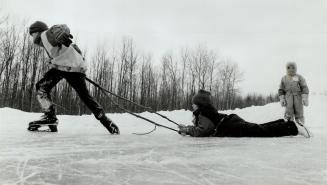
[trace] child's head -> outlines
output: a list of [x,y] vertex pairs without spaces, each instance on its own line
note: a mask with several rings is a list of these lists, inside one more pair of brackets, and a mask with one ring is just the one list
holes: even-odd
[[41,39],[40,36],[43,31],[48,30],[48,27],[44,22],[38,21],[34,22],[29,28],[29,33],[33,38],[33,42],[38,45],[42,44],[41,43]]
[[[207,91],[201,89],[201,90],[197,91],[199,92],[193,96],[192,100],[192,104],[197,105],[196,108],[203,106],[212,105],[213,102],[212,101],[211,93]],[[196,107],[192,105],[193,109]]]
[[297,71],[297,66],[295,62],[288,62],[286,65],[287,74],[291,76],[292,76],[296,75]]

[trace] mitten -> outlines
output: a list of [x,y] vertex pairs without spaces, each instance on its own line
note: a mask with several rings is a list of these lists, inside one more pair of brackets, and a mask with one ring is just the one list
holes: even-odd
[[308,106],[309,104],[308,98],[308,94],[302,94],[302,103],[304,106]]
[[62,25],[55,25],[51,27],[49,31],[52,33],[56,42],[65,45],[67,48],[72,42],[72,40],[70,40],[74,37],[70,34],[70,29],[64,24],[60,24]]
[[286,106],[286,102],[285,95],[280,95],[279,98],[281,106],[284,107]]
[[184,136],[188,134],[189,130],[189,127],[185,125],[179,125],[179,127],[178,125],[179,129],[178,133]]

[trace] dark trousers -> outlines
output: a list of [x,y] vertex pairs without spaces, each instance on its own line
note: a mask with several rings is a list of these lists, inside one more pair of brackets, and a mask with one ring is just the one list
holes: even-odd
[[50,69],[44,76],[36,85],[37,94],[37,98],[45,114],[55,115],[55,111],[50,95],[51,90],[58,82],[64,78],[75,90],[81,99],[86,105],[93,113],[98,120],[103,114],[103,109],[101,105],[91,96],[87,88],[85,80],[85,74],[82,73],[61,71],[56,69]]
[[261,124],[251,123],[247,122],[235,114],[231,114],[223,120],[223,121],[217,128],[217,132],[215,136],[220,137],[273,137],[290,136],[297,135],[298,133],[297,127],[293,121],[290,121],[286,122],[282,119],[276,120],[274,121]]

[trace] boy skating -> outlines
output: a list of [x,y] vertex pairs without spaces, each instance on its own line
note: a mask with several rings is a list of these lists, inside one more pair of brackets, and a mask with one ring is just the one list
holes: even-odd
[[305,123],[304,114],[304,110],[303,105],[308,107],[308,98],[309,90],[305,80],[301,75],[297,74],[297,66],[295,62],[288,62],[286,65],[287,75],[283,76],[281,80],[280,86],[278,91],[280,102],[283,107],[285,107],[285,113],[284,118],[287,120],[294,120],[298,123],[302,125]]
[[119,129],[105,114],[101,105],[95,101],[95,100],[90,94],[87,88],[85,81],[86,64],[79,49],[71,40],[73,38],[70,33],[69,28],[65,25],[55,25],[48,29],[48,26],[44,23],[40,21],[37,21],[29,27],[29,32],[33,39],[34,44],[43,47],[51,59],[50,64],[51,68],[36,85],[37,95],[37,99],[41,107],[44,114],[40,120],[34,121],[29,123],[28,131],[36,131],[43,126],[48,126],[52,132],[57,132],[57,128],[58,120],[55,113],[55,109],[53,103],[51,102],[50,91],[63,77],[75,90],[81,99],[87,106],[91,110],[94,115],[111,134],[119,134]]

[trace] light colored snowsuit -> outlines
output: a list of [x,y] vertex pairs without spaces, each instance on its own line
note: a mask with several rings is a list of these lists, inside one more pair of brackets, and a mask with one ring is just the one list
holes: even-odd
[[301,75],[297,74],[293,75],[295,76],[285,75],[281,80],[281,81],[278,93],[279,93],[279,96],[285,96],[286,104],[285,113],[284,117],[288,120],[294,120],[294,117],[296,122],[300,121],[303,125],[305,121],[304,119],[303,100],[304,96],[308,96],[309,92],[309,90],[305,80]]

